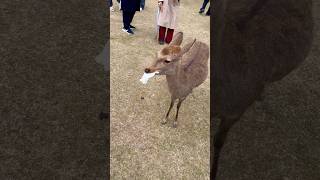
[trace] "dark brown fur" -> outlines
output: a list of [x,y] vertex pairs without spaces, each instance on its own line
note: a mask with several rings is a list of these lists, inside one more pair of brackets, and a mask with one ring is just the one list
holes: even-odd
[[281,79],[297,67],[307,56],[312,43],[312,31],[313,27],[312,14],[312,4],[311,0],[218,0],[214,1],[213,24],[212,28],[213,32],[213,78],[212,76],[213,91],[212,102],[214,115],[221,117],[221,122],[214,139],[214,156],[212,156],[211,175],[215,178],[217,171],[219,154],[226,138],[228,131],[252,103],[260,97],[265,85],[271,82],[277,81]]

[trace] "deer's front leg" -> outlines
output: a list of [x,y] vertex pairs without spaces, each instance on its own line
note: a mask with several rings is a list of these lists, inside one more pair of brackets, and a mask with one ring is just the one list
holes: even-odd
[[179,100],[179,101],[177,105],[177,110],[175,119],[173,123],[173,127],[176,128],[177,127],[177,123],[178,115],[181,104],[185,99],[185,97],[180,99]]
[[171,103],[168,111],[165,117],[166,118],[163,118],[161,122],[162,124],[166,124],[167,122],[168,117],[172,108],[174,104],[174,100],[172,99],[171,98]]

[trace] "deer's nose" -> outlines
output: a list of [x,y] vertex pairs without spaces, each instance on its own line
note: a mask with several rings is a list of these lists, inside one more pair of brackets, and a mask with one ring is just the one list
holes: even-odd
[[151,70],[148,68],[146,68],[145,71],[145,73],[150,73]]

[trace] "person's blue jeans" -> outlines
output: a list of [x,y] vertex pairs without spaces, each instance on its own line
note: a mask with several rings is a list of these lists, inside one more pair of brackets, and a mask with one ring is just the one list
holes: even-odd
[[206,7],[209,2],[209,0],[204,0],[202,7],[201,6],[200,10],[205,10]]
[[109,0],[109,6],[112,7],[113,5],[113,4],[112,0]]
[[140,8],[144,9],[145,5],[145,0],[140,0]]

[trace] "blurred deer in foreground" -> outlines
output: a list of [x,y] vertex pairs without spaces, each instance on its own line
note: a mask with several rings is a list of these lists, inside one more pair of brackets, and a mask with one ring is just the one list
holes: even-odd
[[179,110],[181,104],[192,91],[196,87],[203,83],[206,80],[208,72],[209,46],[204,43],[194,39],[194,41],[189,43],[182,47],[180,46],[182,42],[183,38],[183,33],[179,31],[174,37],[171,43],[158,52],[157,56],[152,66],[145,69],[145,73],[149,73],[158,72],[159,75],[166,75],[168,86],[171,96],[171,101],[169,109],[165,117],[162,121],[162,125],[166,123],[171,110],[174,104],[175,100],[179,99],[177,106],[177,110],[175,119],[173,123],[173,127],[177,127],[177,122]]
[[211,178],[215,179],[217,173],[219,156],[227,136],[229,130],[240,118],[245,111],[255,100],[259,100],[264,87],[269,83],[280,80],[296,68],[307,56],[312,43],[312,32],[313,28],[312,11],[312,0],[215,0],[213,12],[213,45],[212,77],[213,91],[212,101],[213,107],[212,115],[220,117],[221,121],[212,143],[214,146],[214,154],[211,158]]

